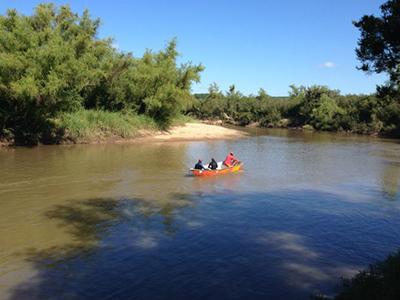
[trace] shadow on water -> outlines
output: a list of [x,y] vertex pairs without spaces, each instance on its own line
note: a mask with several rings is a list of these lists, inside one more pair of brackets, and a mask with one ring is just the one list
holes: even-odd
[[[73,237],[71,244],[41,251],[31,249],[25,254],[37,273],[34,279],[20,284],[12,290],[11,299],[240,299],[307,299],[312,292],[331,290],[340,276],[349,275],[376,259],[383,257],[400,245],[395,243],[400,239],[397,201],[390,203],[388,207],[374,207],[375,204],[346,201],[336,194],[311,190],[297,191],[280,191],[266,193],[251,193],[181,194],[172,196],[173,202],[156,203],[143,199],[91,199],[55,206],[44,214]],[[396,213],[390,205],[396,205]]]
[[52,209],[46,212],[45,215],[48,218],[56,221],[58,227],[66,229],[72,238],[72,242],[66,245],[59,246],[55,246],[42,250],[38,250],[34,248],[30,248],[26,253],[22,253],[23,256],[28,255],[28,260],[39,265],[53,266],[75,257],[83,255],[88,255],[93,251],[101,237],[105,234],[107,230],[116,220],[120,218],[120,214],[117,209],[118,201],[114,199],[104,199],[98,198],[81,201],[70,201],[68,205],[57,205]]
[[44,213],[48,219],[54,220],[59,228],[67,231],[71,237],[71,243],[57,247],[53,247],[43,250],[36,250],[32,247],[25,253],[20,253],[17,255],[24,255],[28,254],[28,260],[42,264],[54,264],[86,253],[90,253],[100,246],[99,243],[106,235],[115,233],[110,229],[124,222],[132,222],[134,218],[139,217],[144,224],[156,214],[160,217],[160,222],[163,226],[164,234],[171,235],[175,233],[177,229],[174,224],[174,218],[175,210],[190,205],[189,201],[181,195],[176,195],[174,203],[167,202],[160,206],[151,205],[151,202],[139,198],[133,199],[123,199],[119,200],[110,198],[99,198],[77,201],[67,201],[68,204],[60,205],[56,205],[50,210]]

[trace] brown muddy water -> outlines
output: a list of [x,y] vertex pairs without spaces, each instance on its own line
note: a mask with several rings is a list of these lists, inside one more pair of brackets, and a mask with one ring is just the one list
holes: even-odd
[[[308,299],[310,294],[318,292],[333,294],[341,276],[348,276],[400,248],[400,143],[395,141],[364,137],[281,130],[254,130],[249,138],[223,141],[155,143],[127,145],[87,145],[0,149],[0,299],[272,299]],[[221,160],[230,149],[246,163],[244,172],[213,178],[196,178],[187,176],[187,171],[198,158]]]

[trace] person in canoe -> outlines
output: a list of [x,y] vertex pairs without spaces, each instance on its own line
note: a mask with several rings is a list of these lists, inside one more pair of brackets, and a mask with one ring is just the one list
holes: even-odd
[[214,158],[212,158],[210,164],[209,162],[208,168],[212,170],[216,170],[218,167],[218,165]]
[[195,165],[194,169],[203,170],[205,169],[204,165],[203,165],[201,160],[199,159],[197,163]]
[[230,167],[236,165],[240,162],[238,159],[236,159],[233,153],[234,152],[230,152],[226,157],[223,163],[225,166]]

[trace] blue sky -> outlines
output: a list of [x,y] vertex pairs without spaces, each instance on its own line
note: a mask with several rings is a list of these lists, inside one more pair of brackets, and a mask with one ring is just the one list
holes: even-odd
[[[51,1],[58,4],[69,4],[74,11],[80,12],[87,7],[90,11],[92,16],[101,18],[102,22],[100,37],[113,37],[119,50],[132,52],[136,56],[140,56],[146,48],[159,50],[173,37],[178,38],[178,49],[182,56],[179,60],[203,64],[206,68],[202,75],[201,83],[193,87],[193,92],[206,92],[210,83],[217,82],[221,89],[226,90],[230,84],[235,84],[237,88],[245,94],[256,93],[261,86],[272,96],[287,95],[289,84],[304,85],[320,84],[339,89],[344,93],[372,93],[377,85],[385,81],[385,75],[367,75],[356,69],[357,61],[354,50],[359,36],[358,30],[352,25],[352,21],[359,19],[363,14],[379,14],[379,6],[385,1],[371,0],[305,0],[301,1],[293,0],[196,0],[173,0],[121,1],[69,0],[71,1]],[[38,3],[49,1],[23,0],[1,0],[0,10],[2,14],[9,8],[15,8],[24,14],[30,14]]]

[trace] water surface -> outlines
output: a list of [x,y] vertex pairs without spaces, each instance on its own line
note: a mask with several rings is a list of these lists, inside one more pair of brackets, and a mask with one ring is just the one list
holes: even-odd
[[[125,145],[87,145],[20,148],[0,151],[0,299],[307,299],[311,293],[333,294],[341,276],[349,276],[358,270],[400,248],[400,144],[395,141],[364,137],[280,130],[252,130],[253,136],[244,139],[223,141],[160,143]],[[193,178],[185,174],[197,159],[223,158],[230,149],[245,162],[245,170],[241,173],[212,178]]]

